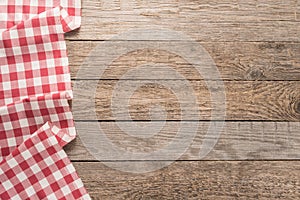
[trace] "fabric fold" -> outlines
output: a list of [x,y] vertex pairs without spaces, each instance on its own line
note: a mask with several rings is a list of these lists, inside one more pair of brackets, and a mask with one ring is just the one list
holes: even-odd
[[63,34],[79,27],[81,19],[80,0],[26,0],[22,1],[16,0],[0,0],[0,199],[90,199],[88,194],[69,159],[63,149],[65,145],[75,138],[76,134],[73,118],[68,102],[73,97],[66,45]]
[[69,17],[72,22],[73,26],[77,28],[81,25],[81,0],[21,0],[23,1],[17,0],[0,0],[0,32],[9,29],[18,24],[22,22],[30,19],[41,13],[42,13],[55,7],[62,7],[67,12]]
[[59,143],[58,135],[61,130],[57,127],[48,122],[47,122],[19,146],[0,163],[0,199],[90,199],[90,198],[85,189],[81,180],[77,174],[74,167]]
[[56,136],[60,138],[59,142],[62,147],[75,138],[76,134],[74,125],[73,118],[68,102],[68,94],[64,93],[49,94],[44,96],[27,98],[17,102],[4,106],[0,107],[0,159],[8,155],[19,145],[39,128],[47,122],[51,122],[58,127],[64,131],[61,132]]
[[64,39],[65,29],[69,29],[68,24],[65,20],[69,20],[67,16],[62,16],[65,12],[61,7],[57,7],[40,14],[27,21],[21,23],[6,31],[2,32],[0,46],[0,107],[16,101],[33,96],[40,96],[48,93],[67,92],[72,97],[71,81],[66,46]]

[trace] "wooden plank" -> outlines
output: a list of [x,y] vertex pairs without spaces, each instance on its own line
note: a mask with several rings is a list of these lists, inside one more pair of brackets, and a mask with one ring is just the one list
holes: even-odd
[[[299,20],[296,15],[299,11],[296,0],[280,1],[282,0],[270,1],[224,1],[218,0],[210,2],[211,1],[189,1],[191,2],[170,0],[162,2],[157,0],[149,2],[145,1],[135,1],[131,2],[117,1],[108,1],[88,0],[83,2],[83,17],[81,31],[67,34],[67,39],[78,40],[101,40],[110,38],[114,35],[121,33],[133,28],[148,28],[157,26],[183,32],[197,40],[204,41],[300,41],[299,32]],[[132,40],[137,39],[133,37]]]
[[300,4],[298,0],[297,5],[296,16],[296,20],[298,20],[299,22],[300,18]]
[[[76,120],[129,120],[128,111],[132,120],[150,120],[149,109],[153,115],[155,120],[221,120],[224,113],[221,109],[216,109],[216,105],[220,107],[224,104],[218,99],[211,99],[211,95],[222,91],[221,87],[214,81],[208,82],[213,88],[214,92],[210,93],[206,84],[204,81],[190,81],[189,85],[183,80],[159,80],[155,81],[131,80],[122,80],[118,81],[112,80],[86,80],[82,81],[75,81],[74,93],[73,110],[74,116]],[[299,121],[300,117],[300,81],[224,81],[226,97],[226,120],[261,120],[284,121]],[[198,102],[194,104],[188,101],[194,96]],[[190,86],[195,93],[187,93]],[[161,109],[151,109],[157,105],[161,106]],[[127,97],[132,91],[133,91],[132,97]],[[189,114],[185,118],[182,113]],[[178,96],[185,96],[178,100]],[[92,112],[95,108],[96,115]],[[115,95],[112,102],[113,92]],[[212,112],[216,113],[213,117]],[[136,89],[137,85],[141,86]]]
[[[211,160],[282,160],[300,159],[300,122],[226,122],[218,138],[207,131],[210,125],[219,127],[221,122],[184,122],[185,124],[178,122],[166,122],[161,130],[154,129],[159,126],[159,122],[137,122],[138,127],[148,127],[149,131],[140,131],[131,127],[132,122],[121,122],[122,127],[126,126],[126,130],[122,129],[114,122],[103,122],[99,123],[95,122],[76,122],[76,126],[78,137],[71,144],[67,145],[65,149],[71,160],[99,160],[103,161],[112,160],[126,160],[125,156],[119,157],[115,154],[109,155],[110,151],[104,149],[108,143],[114,144],[119,148],[132,153],[137,152],[150,153],[164,148],[174,140],[177,135],[182,134],[187,138],[193,136],[187,145],[180,144],[159,157],[155,157],[147,156],[147,160],[164,160],[166,155],[170,159],[179,155],[177,160],[200,160],[199,154],[203,149],[204,138],[210,139],[217,142],[210,153],[205,157],[200,159]],[[198,126],[198,129],[195,133],[191,130],[181,133],[180,128],[187,125],[191,127]],[[105,156],[96,153],[99,151],[106,152]],[[100,133],[100,129],[107,138],[109,142]],[[137,158],[133,156],[129,159],[134,160]],[[95,158],[94,155],[99,156]]]
[[[300,178],[299,169],[300,171],[300,161],[276,161],[271,162],[263,161],[255,162],[251,161],[233,162],[220,162],[216,161],[212,162],[177,162],[163,169],[145,174],[132,174],[118,171],[110,168],[101,163],[91,163],[87,162],[81,163],[73,163],[93,199],[176,199],[273,199],[298,199],[300,188],[299,182]],[[136,163],[142,167],[144,163]]]
[[[270,43],[226,42],[208,43],[204,42],[199,44],[205,48],[215,62],[220,73],[220,77],[224,80],[300,80],[300,43],[284,43],[280,42]],[[100,48],[104,45],[100,42],[83,41],[68,41],[67,46],[71,70],[72,78],[76,79],[78,70],[82,67],[88,68],[85,64],[88,60],[92,60],[92,65],[88,66],[90,70],[86,70],[84,77],[90,79],[99,79],[99,76],[94,72],[100,69],[105,70],[100,79],[119,79],[128,71],[147,64],[159,73],[165,69],[161,67],[157,68],[151,63],[160,64],[171,67],[179,73],[185,78],[190,80],[197,79],[204,79],[199,74],[195,67],[205,70],[205,67],[211,67],[210,65],[206,66],[194,66],[179,55],[161,50],[159,47],[169,45],[173,42],[161,42],[162,41],[151,42],[115,41],[111,42],[111,48],[117,48],[121,46],[131,45],[135,43],[137,47],[144,43],[147,45],[152,42],[158,49],[150,49],[144,48],[122,55],[112,62],[109,58],[110,52],[102,52]],[[185,46],[182,48],[194,48],[186,42],[174,42],[173,46]],[[144,77],[139,77],[137,73],[136,79],[146,78]],[[90,53],[93,52],[98,52],[98,48],[100,53]],[[154,78],[149,75],[148,79]]]
[[[93,0],[86,0],[83,4],[83,9],[101,9],[104,11],[130,11],[137,10],[157,11],[160,13],[179,13],[191,11],[228,11],[252,11],[252,12],[256,11],[258,15],[252,16],[253,15],[244,16],[244,18],[248,17],[253,20],[253,18],[260,18],[263,10],[267,20],[279,20],[278,17],[282,15],[283,17],[287,17],[286,20],[295,20],[295,13],[300,9],[297,6],[297,0],[288,0],[284,1],[276,0],[259,1],[251,0],[243,1],[245,0],[222,0],[224,1],[216,0],[188,1],[182,0],[166,0],[163,2],[156,0],[146,1],[148,0],[133,0],[129,1],[123,0],[122,1],[116,0],[112,0],[108,1],[104,0],[100,2]],[[293,13],[293,15],[289,16],[289,13]],[[217,20],[213,18],[209,20]],[[279,18],[282,20],[285,20],[283,18]],[[225,18],[227,16],[221,16]],[[272,18],[271,14],[274,15]]]

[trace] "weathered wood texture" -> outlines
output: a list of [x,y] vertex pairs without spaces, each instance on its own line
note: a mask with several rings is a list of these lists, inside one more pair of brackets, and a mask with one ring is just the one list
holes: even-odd
[[[241,160],[250,159],[254,160],[291,159],[300,159],[300,137],[299,133],[300,127],[300,122],[226,122],[215,147],[203,160]],[[126,151],[135,152],[142,152],[149,153],[163,148],[171,142],[175,140],[175,138],[179,133],[179,128],[184,126],[179,122],[167,122],[161,130],[156,132],[153,129],[153,136],[149,138],[148,134],[128,128],[127,132],[123,131],[115,122],[100,122],[99,126],[111,143]],[[101,142],[105,142],[99,133],[99,129],[94,130],[97,122],[76,122],[76,126],[78,134],[77,139],[65,147],[65,149],[72,160],[95,160],[92,153],[97,151],[97,149],[91,153],[85,148],[93,146],[98,147],[101,151]],[[190,131],[183,135],[193,135],[194,137],[188,146],[186,152],[179,148],[168,152],[171,158],[176,155],[181,155],[178,160],[199,160],[199,154],[204,137],[211,138],[216,138],[207,134],[210,122],[184,122],[190,126],[199,126],[198,131],[194,133]],[[159,126],[158,122],[137,122],[140,127],[146,126],[155,127]],[[112,155],[107,155],[107,158],[102,157],[101,161],[110,160],[124,160],[124,158],[116,158]],[[133,122],[120,122],[127,127]],[[94,143],[93,138],[98,138],[97,145],[90,145]],[[221,122],[211,122],[213,126]],[[161,160],[165,159],[162,154]],[[149,160],[153,159],[149,156]]]
[[[128,110],[133,120],[150,120],[149,111],[153,105],[161,105],[166,111],[166,116],[161,114],[159,110],[152,109],[152,113],[157,114],[156,120],[221,120],[218,118],[222,116],[223,111],[214,109],[213,103],[219,104],[219,100],[211,99],[210,93],[206,86],[204,81],[191,81],[189,82],[194,91],[194,94],[184,94],[185,84],[182,80],[159,80],[155,82],[151,81],[135,80],[120,80],[119,82],[122,87],[117,89],[115,87],[118,81],[112,80],[100,80],[97,86],[98,80],[85,80],[83,81],[75,81],[75,98],[73,102],[73,110],[76,120],[95,120],[92,110],[95,109],[97,116],[97,120],[130,120],[125,117]],[[224,81],[226,96],[226,120],[266,120],[289,121],[300,121],[300,82],[298,81],[232,81]],[[125,98],[130,91],[135,91],[128,101],[128,108],[122,109],[125,105],[111,100],[115,91],[117,99]],[[191,104],[177,99],[176,94],[183,94],[191,96],[195,96],[198,100],[198,104]],[[190,119],[182,118],[181,112],[189,112]],[[219,115],[211,117],[212,110],[216,111]],[[173,91],[167,87],[162,85],[173,85]],[[135,90],[136,84],[144,84],[136,90]],[[220,91],[220,87],[216,84],[215,91]],[[92,91],[94,85],[97,85],[96,91]]]
[[[152,1],[140,0],[84,0],[82,27],[66,36],[72,76],[76,89],[73,107],[79,137],[65,148],[93,199],[298,199],[300,195],[300,157],[300,17],[300,5],[298,0],[207,0],[201,1],[180,0]],[[175,43],[175,47],[193,51],[185,37],[175,38],[171,35],[151,31],[154,27],[178,31],[201,44],[207,51],[215,62],[225,86],[226,98],[226,119],[224,128],[214,148],[202,161],[198,157],[210,122],[214,99],[210,100],[210,94],[202,77],[191,64],[180,55],[157,48],[142,48],[119,55],[112,63],[109,59],[110,52],[103,48],[101,40],[110,44],[112,49],[125,48],[131,45],[141,47],[151,44],[161,47]],[[83,143],[84,138],[80,136],[99,135],[98,131],[91,128],[99,121],[103,131],[111,143],[129,152],[152,152],[168,144],[175,136],[180,125],[181,108],[193,116],[184,122],[192,125],[199,120],[200,125],[195,137],[185,152],[176,149],[169,154],[183,154],[172,165],[154,172],[143,174],[130,174],[112,169],[103,164],[119,164],[129,167],[157,165],[161,162],[151,160],[137,161],[117,159],[101,159],[102,163],[92,156]],[[153,82],[137,89],[130,99],[128,109],[132,118],[141,126],[147,125],[150,118],[149,111],[153,105],[160,105],[166,109],[166,125],[149,139],[143,132],[129,129],[126,133],[119,128],[114,120],[130,124],[121,108],[116,106],[115,111],[122,117],[116,118],[111,111],[111,96],[117,81],[128,71],[149,63],[157,63],[171,67],[181,74],[183,78],[143,76],[136,75],[133,79],[123,80],[121,85],[125,88],[116,91],[121,99],[138,83]],[[198,101],[197,106],[180,108],[178,99],[170,89],[159,85],[163,83],[172,83],[175,88],[174,92],[184,92],[180,85],[185,80],[189,80]],[[87,70],[84,77],[77,75],[79,69],[87,69],[86,60],[93,61],[94,67]],[[138,29],[144,34],[137,36],[125,32]],[[106,67],[103,63],[109,65],[100,78],[96,72]],[[87,106],[92,102],[96,108],[96,116],[92,115],[92,107]],[[210,69],[210,65],[205,63],[199,67],[203,70]],[[94,48],[100,48],[98,54],[88,55]],[[154,66],[153,70],[159,74],[164,68]],[[154,125],[164,119],[156,115]],[[91,87],[100,80],[95,93]],[[195,109],[200,109],[200,115],[196,115]],[[215,87],[213,91],[218,91],[220,87]],[[221,123],[219,120],[210,123]]]
[[[300,195],[299,189],[300,185],[300,176],[299,172],[300,168],[300,161],[275,161],[270,162],[262,161],[257,162],[249,161],[222,162],[218,161],[210,162],[204,161],[202,162],[177,162],[166,168],[146,174],[130,174],[118,171],[110,168],[101,163],[74,163],[75,167],[91,195],[94,199],[189,199],[298,199]],[[136,164],[143,166],[143,163]]]
[[[285,41],[300,41],[299,10],[298,1],[294,0],[283,1],[279,0],[265,2],[252,0],[246,1],[222,1],[217,0],[213,1],[202,1],[170,0],[162,2],[157,0],[153,1],[142,1],[138,0],[130,1],[109,1],[87,0],[83,2],[83,19],[82,26],[79,32],[74,32],[68,35],[66,39],[79,40],[101,40],[110,38],[115,35],[129,30],[133,28],[148,28],[157,26],[183,32],[197,40],[204,41]],[[137,38],[130,38],[134,40]]]
[[[272,43],[264,42],[257,43],[241,42],[223,42],[209,43],[204,42],[200,43],[207,51],[215,62],[220,73],[220,77],[224,80],[300,80],[300,43],[290,43],[276,42]],[[171,67],[179,73],[186,79],[193,80],[198,79],[202,79],[195,67],[190,64],[179,55],[157,49],[141,49],[121,55],[112,62],[108,57],[111,52],[102,51],[103,43],[87,41],[68,41],[67,44],[72,76],[73,79],[79,78],[76,74],[80,68],[88,67],[84,63],[91,59],[93,64],[89,66],[89,70],[85,70],[84,79],[119,79],[125,73],[140,66],[151,63],[162,64]],[[155,41],[151,42],[141,41],[143,42],[125,41],[113,41],[109,43],[112,49],[121,46],[125,47],[129,45],[134,45],[138,46],[151,43],[158,47],[173,44],[175,46],[183,46],[187,48],[191,48],[187,42],[161,42]],[[106,69],[100,78],[95,72],[101,69]],[[153,70],[157,70],[157,74],[165,68],[157,68],[152,64]],[[201,70],[205,70],[207,66],[198,66]],[[93,49],[97,52],[101,52],[102,54],[97,53],[91,54]],[[137,80],[142,78],[136,75]],[[148,77],[148,79],[153,79],[153,77]],[[166,80],[168,77],[164,77]]]

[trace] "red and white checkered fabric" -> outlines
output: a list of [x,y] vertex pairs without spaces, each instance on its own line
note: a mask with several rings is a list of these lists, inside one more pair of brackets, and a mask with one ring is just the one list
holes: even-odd
[[80,0],[57,1],[53,0],[26,0],[22,1],[14,0],[0,0],[0,39],[0,199],[90,199],[83,185],[70,161],[67,157],[62,147],[76,137],[73,119],[68,103],[72,96],[71,83],[64,33],[80,27]]
[[2,32],[0,46],[0,106],[6,105],[25,98],[43,95],[49,93],[54,93],[66,91],[72,96],[71,85],[66,46],[64,39],[64,33],[70,30],[69,23],[70,19],[65,11],[59,6],[38,15],[31,19],[21,23],[8,30]]
[[90,198],[83,186],[83,183],[76,173],[74,168],[60,144],[57,135],[60,135],[60,129],[49,123],[47,123],[35,132],[32,136],[19,146],[8,156],[0,164],[0,178],[1,182],[0,187],[0,198],[4,200],[15,199],[21,200],[30,199],[47,199],[52,200],[59,199],[63,200],[74,199],[90,199]]
[[36,16],[36,15],[51,9],[52,8],[61,6],[67,11],[72,20],[72,25],[74,29],[80,26],[81,20],[81,0],[0,0],[0,31],[8,29],[20,23]]
[[62,130],[63,135],[59,135],[59,142],[61,146],[63,146],[71,141],[76,136],[72,114],[69,107],[68,101],[65,95],[68,95],[65,93],[59,93],[55,94],[29,98],[9,105],[0,107],[0,161],[11,153],[15,148],[21,144],[27,139],[38,129],[42,126],[49,121]]

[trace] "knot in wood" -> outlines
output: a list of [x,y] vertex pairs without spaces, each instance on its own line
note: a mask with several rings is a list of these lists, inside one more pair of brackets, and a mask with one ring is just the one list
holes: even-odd
[[300,100],[296,102],[295,105],[295,112],[299,114],[300,114]]
[[263,71],[259,69],[254,69],[250,71],[249,74],[248,73],[250,79],[253,80],[258,80],[264,77]]

